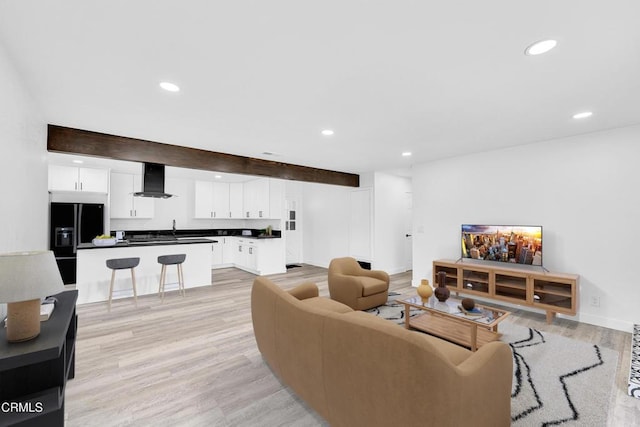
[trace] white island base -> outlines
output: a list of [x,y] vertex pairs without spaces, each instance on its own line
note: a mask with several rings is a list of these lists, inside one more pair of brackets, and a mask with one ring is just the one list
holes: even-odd
[[[112,270],[106,267],[106,259],[119,258],[140,257],[140,264],[135,268],[136,286],[138,296],[151,294],[158,294],[161,266],[157,261],[157,257],[161,255],[178,254],[186,254],[186,258],[183,264],[183,272],[185,289],[202,286],[211,285],[211,263],[212,243],[199,243],[195,244],[117,246],[91,249],[81,249],[77,251],[77,274],[76,287],[78,291],[78,304],[107,301],[109,297],[109,289]],[[116,270],[113,298],[133,297],[130,269]],[[170,296],[166,292],[178,289],[177,267],[173,265],[168,265],[166,275],[165,297]]]

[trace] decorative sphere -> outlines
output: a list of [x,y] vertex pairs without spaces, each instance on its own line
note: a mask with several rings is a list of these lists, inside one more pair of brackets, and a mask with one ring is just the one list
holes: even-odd
[[469,298],[464,298],[461,302],[463,308],[467,310],[469,310],[473,309],[475,305],[475,301],[473,299]]

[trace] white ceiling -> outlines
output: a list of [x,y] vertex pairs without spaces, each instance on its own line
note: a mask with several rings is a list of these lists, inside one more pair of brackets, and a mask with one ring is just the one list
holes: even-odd
[[[112,0],[103,2],[80,0],[0,0],[0,42],[42,109],[48,123],[204,149],[354,173],[401,168],[437,159],[640,123],[640,0],[576,0],[525,2],[507,0],[431,2],[399,0],[393,1],[333,0],[313,1]],[[548,37],[558,40],[557,48],[542,56],[524,56],[523,51],[528,44]],[[175,95],[157,87],[161,80],[173,81],[183,89]],[[593,110],[594,116],[581,122],[570,118],[574,113]],[[325,127],[336,131],[330,138],[319,134]],[[411,158],[401,157],[402,150],[414,152]]]

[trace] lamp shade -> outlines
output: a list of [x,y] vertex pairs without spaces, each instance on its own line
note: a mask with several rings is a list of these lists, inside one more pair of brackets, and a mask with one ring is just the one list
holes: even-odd
[[33,251],[29,252],[0,253],[0,303],[10,303],[31,300],[55,294],[64,291],[64,287],[59,270],[52,251]]

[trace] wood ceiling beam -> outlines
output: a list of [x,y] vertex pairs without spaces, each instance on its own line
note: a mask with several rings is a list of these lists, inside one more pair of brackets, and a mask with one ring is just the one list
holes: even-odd
[[359,187],[359,175],[248,157],[149,141],[48,124],[47,150],[53,152],[82,155],[128,161],[158,163],[170,166],[197,169],[228,173],[262,176],[300,181]]

